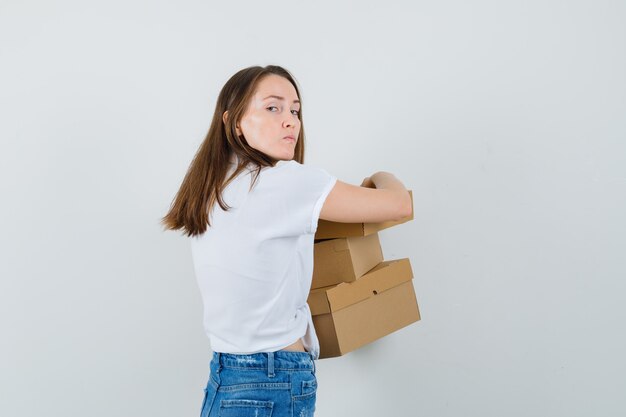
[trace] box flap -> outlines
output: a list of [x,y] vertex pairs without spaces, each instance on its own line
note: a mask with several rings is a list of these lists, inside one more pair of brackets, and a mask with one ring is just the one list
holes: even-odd
[[318,226],[315,234],[314,239],[318,240],[332,239],[337,238],[359,236],[364,236],[363,223],[346,223],[336,222],[320,219],[318,222]]
[[383,261],[366,274],[351,283],[342,283],[325,290],[328,305],[331,311],[337,311],[394,287],[413,278],[410,262],[408,258],[404,258],[397,260]]
[[335,252],[339,252],[346,251],[349,249],[348,241],[345,239],[334,239],[331,241],[333,246],[332,246]]
[[307,302],[311,311],[312,315],[319,315],[323,314],[330,313],[330,308],[326,294],[326,290],[334,286],[329,287],[324,287],[311,290],[308,296]]
[[[345,239],[350,249],[350,254],[352,261],[355,278],[359,278],[368,272],[374,267],[384,260],[382,249],[379,238],[378,233],[376,232],[369,235],[360,237],[353,237]],[[350,282],[355,280],[343,280],[346,282]]]

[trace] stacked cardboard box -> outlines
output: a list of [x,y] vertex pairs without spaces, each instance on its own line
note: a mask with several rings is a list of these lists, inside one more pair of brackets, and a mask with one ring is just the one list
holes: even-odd
[[410,216],[400,220],[380,223],[364,223],[348,224],[320,220],[315,236],[314,253],[314,267],[312,285],[308,300],[321,349],[320,358],[341,356],[421,319],[412,281],[413,275],[409,258],[384,261],[378,231],[413,220],[413,211]]

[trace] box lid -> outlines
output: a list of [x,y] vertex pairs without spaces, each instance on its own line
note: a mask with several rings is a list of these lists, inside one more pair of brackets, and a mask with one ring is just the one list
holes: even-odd
[[323,314],[337,311],[369,298],[412,279],[413,275],[409,259],[404,257],[403,259],[384,261],[380,263],[366,274],[351,283],[342,283],[333,286],[318,288],[311,291],[307,301],[313,315]]

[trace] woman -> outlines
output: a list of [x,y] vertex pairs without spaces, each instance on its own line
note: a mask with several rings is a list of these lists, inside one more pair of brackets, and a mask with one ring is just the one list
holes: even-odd
[[190,237],[195,271],[204,304],[204,324],[213,352],[201,416],[312,416],[315,409],[317,383],[314,362],[319,356],[319,346],[307,301],[312,277],[314,236],[319,218],[339,222],[375,222],[400,219],[411,213],[411,200],[406,188],[391,173],[379,172],[365,179],[360,186],[346,184],[322,169],[304,165],[304,135],[300,94],[294,78],[282,66],[247,67],[231,77],[221,90],[208,134],[196,154],[168,213],[163,219],[166,229],[183,230]]

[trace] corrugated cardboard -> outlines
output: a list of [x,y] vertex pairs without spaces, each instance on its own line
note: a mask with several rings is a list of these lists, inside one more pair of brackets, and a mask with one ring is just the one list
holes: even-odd
[[[411,215],[397,221],[391,221],[376,223],[345,223],[335,222],[319,219],[318,224],[314,238],[316,240],[358,236],[365,236],[390,227],[407,222],[414,219],[414,211],[412,206]],[[408,190],[412,201],[412,190]]]
[[313,321],[320,344],[320,358],[334,357],[343,355],[419,320],[420,316],[412,281],[413,275],[408,257],[403,259],[384,261],[355,281],[312,290],[309,295],[308,302],[313,315]]
[[312,283],[313,289],[337,284],[343,282],[353,282],[384,260],[378,233],[374,233],[367,236],[332,239],[319,242],[314,244],[314,265]]

